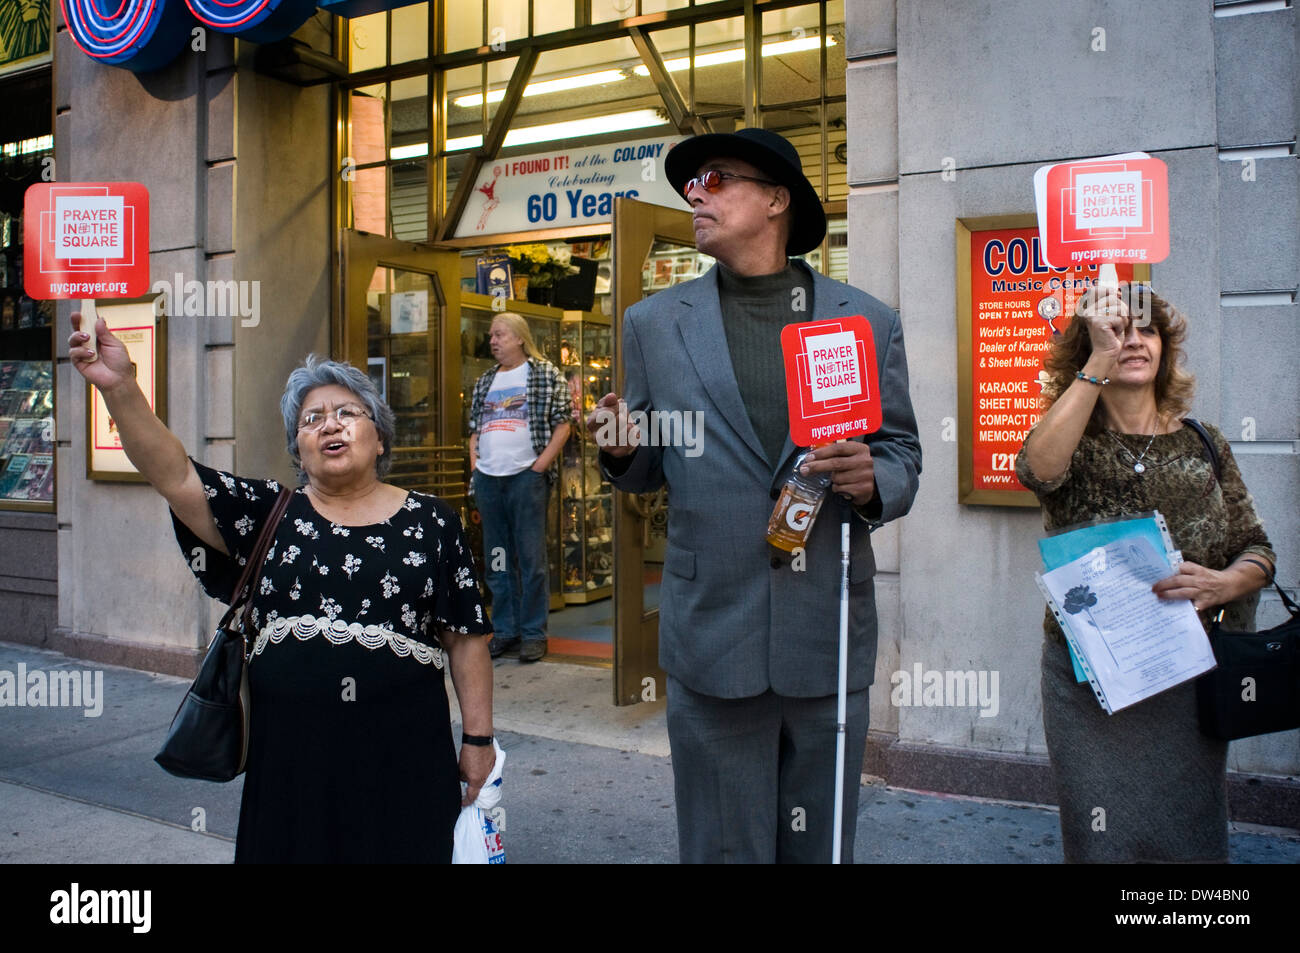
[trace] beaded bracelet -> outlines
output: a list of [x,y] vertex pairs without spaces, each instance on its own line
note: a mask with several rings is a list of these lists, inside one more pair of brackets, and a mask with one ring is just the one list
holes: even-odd
[[1085,375],[1082,371],[1078,371],[1075,375],[1077,379],[1081,380],[1100,386],[1105,385],[1109,383],[1109,378],[1099,379],[1093,376]]

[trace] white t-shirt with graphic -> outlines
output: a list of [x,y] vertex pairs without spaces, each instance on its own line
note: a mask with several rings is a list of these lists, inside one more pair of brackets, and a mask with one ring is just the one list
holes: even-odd
[[532,466],[538,456],[533,449],[528,420],[527,389],[530,365],[526,362],[509,371],[499,370],[485,399],[480,418],[477,469],[487,475],[501,477],[514,475]]

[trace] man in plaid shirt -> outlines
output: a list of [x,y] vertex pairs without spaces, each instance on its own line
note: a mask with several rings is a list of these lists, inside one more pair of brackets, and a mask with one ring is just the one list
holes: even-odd
[[571,395],[562,373],[539,353],[524,318],[505,311],[492,320],[490,339],[492,352],[499,365],[485,372],[474,385],[469,423],[472,488],[482,518],[486,580],[492,593],[494,634],[489,651],[494,659],[517,644],[521,662],[539,661],[547,652],[546,622],[549,605],[545,521],[550,483],[554,480],[555,463],[568,436],[572,411]]

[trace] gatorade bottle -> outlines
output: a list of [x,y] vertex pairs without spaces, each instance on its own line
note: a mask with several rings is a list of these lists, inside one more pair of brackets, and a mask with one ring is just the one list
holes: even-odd
[[811,450],[806,450],[796,458],[792,474],[784,486],[770,519],[766,538],[771,545],[788,552],[805,545],[831,482],[831,476],[829,472],[804,475],[799,470]]

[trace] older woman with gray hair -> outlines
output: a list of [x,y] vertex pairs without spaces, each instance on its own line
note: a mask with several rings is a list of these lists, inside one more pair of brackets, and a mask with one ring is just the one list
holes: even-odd
[[[311,357],[290,374],[281,404],[287,447],[300,481],[277,528],[253,600],[252,620],[257,632],[248,667],[252,717],[235,862],[448,861],[462,797],[458,777],[468,782],[463,803],[470,803],[492,768],[492,669],[485,635],[489,634],[468,544],[456,513],[439,498],[385,484],[394,438],[394,416],[366,375],[352,366]],[[69,339],[71,363],[103,394],[129,459],[170,505],[178,542],[207,593],[226,602],[281,489],[278,483],[216,471],[189,458],[180,442],[150,410],[138,387],[125,347],[99,322],[97,356],[79,329]],[[458,767],[443,673],[450,668],[465,727]]]

